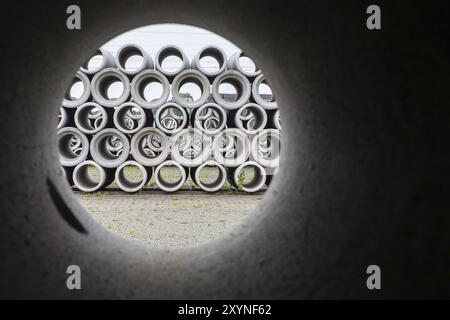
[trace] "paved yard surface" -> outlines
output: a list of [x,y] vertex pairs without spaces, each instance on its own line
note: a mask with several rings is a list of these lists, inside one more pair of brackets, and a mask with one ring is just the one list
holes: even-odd
[[167,194],[160,191],[144,191],[134,194],[127,194],[121,191],[113,190],[87,194],[75,190],[76,197],[92,216],[102,225],[112,232],[146,245],[163,248],[169,248],[190,247],[207,242],[218,237],[238,224],[250,214],[252,210],[262,198],[265,193],[249,194],[239,192],[227,191],[211,194],[200,191],[181,191],[171,194]]

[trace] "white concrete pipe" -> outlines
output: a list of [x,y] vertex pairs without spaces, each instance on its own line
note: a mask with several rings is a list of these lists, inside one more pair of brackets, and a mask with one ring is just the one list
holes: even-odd
[[[143,48],[136,44],[126,44],[121,47],[117,52],[115,62],[120,71],[130,76],[133,76],[144,70],[149,69],[154,69],[154,64],[152,59],[150,55],[146,53]],[[140,57],[139,65],[134,68],[126,64],[134,56]]]
[[180,131],[171,138],[171,158],[183,166],[188,167],[196,167],[207,160],[211,153],[211,137],[204,134],[201,130],[193,128],[188,128]]
[[156,128],[144,128],[134,134],[131,140],[131,153],[134,159],[141,164],[145,166],[153,167],[158,165],[167,159],[170,151],[170,142],[166,134],[160,130]]
[[[105,107],[115,107],[127,101],[130,95],[130,82],[127,75],[120,71],[116,69],[112,68],[108,68],[100,71],[93,76],[91,83],[91,89],[92,95],[95,101],[101,105]],[[120,83],[122,87],[121,93],[119,96],[115,97],[110,96],[110,93],[108,92],[114,83]]]
[[120,131],[126,134],[133,134],[135,133],[144,127],[151,127],[153,124],[153,116],[150,110],[145,110],[137,104],[132,102],[127,102],[114,109],[113,121],[116,128]]
[[108,128],[100,131],[93,136],[90,146],[91,157],[101,166],[107,168],[115,168],[119,166],[128,159],[130,151],[130,144],[127,136],[123,133],[116,129]]
[[112,120],[113,112],[111,107],[106,109],[94,102],[87,102],[76,109],[74,119],[76,127],[84,133],[87,134],[94,134],[112,124]]
[[266,127],[267,121],[267,116],[266,112],[262,107],[257,104],[253,103],[249,103],[238,109],[230,111],[228,118],[228,122],[231,127],[236,127],[244,132],[249,135],[255,135]]
[[215,103],[206,103],[200,107],[193,110],[191,114],[191,125],[195,128],[200,130],[204,133],[208,135],[214,135],[218,133],[225,128],[227,121],[227,114],[224,108]]
[[[182,71],[190,68],[190,63],[188,58],[182,49],[174,45],[169,45],[161,48],[157,53],[155,57],[155,68],[166,76],[171,81],[176,75]],[[172,56],[179,58],[181,61],[180,67],[173,69],[163,68],[163,61]]]
[[[137,192],[143,188],[147,184],[151,177],[151,168],[146,168],[142,165],[135,161],[130,160],[125,162],[116,169],[115,174],[115,179],[116,183],[121,190],[129,193],[133,193]],[[139,172],[139,177],[130,177],[127,173],[127,168],[131,168],[129,167],[137,168]]]
[[236,70],[242,73],[248,77],[250,78],[254,78],[260,74],[261,72],[262,71],[255,66],[255,70],[253,71],[247,69],[247,68],[243,67],[240,61],[240,59],[247,57],[248,59],[248,56],[244,53],[242,51],[238,51],[230,57],[227,64],[227,68],[230,70]]
[[[209,192],[215,192],[221,189],[224,185],[227,179],[227,173],[225,169],[221,164],[216,161],[212,160],[208,160],[197,167],[191,168],[190,175],[194,182],[198,187],[204,191]],[[211,170],[204,170],[207,168],[212,168],[217,169],[218,173],[217,177],[212,179],[209,176],[205,176],[201,173],[204,171],[209,174]]]
[[273,92],[272,92],[270,100],[266,99],[261,95],[260,91],[260,87],[263,83],[264,84],[269,87],[270,87],[264,75],[260,74],[261,75],[257,76],[252,85],[252,96],[255,102],[261,106],[265,109],[277,109],[278,105],[276,101]]
[[279,160],[281,143],[280,131],[275,129],[265,129],[255,136],[253,138],[251,144],[251,154],[253,159],[260,164],[265,167],[270,168],[277,168],[279,164]]
[[[166,192],[174,192],[180,189],[184,184],[188,176],[188,168],[184,167],[177,162],[172,160],[169,160],[162,163],[156,168],[154,173],[156,185],[162,190]],[[179,175],[180,177],[174,181],[170,181],[172,177],[167,177],[166,174],[171,175]]]
[[[254,161],[249,161],[242,164],[236,168],[229,169],[229,182],[240,191],[249,192],[249,193],[256,192],[260,190],[264,187],[266,180],[266,171],[261,165]],[[246,179],[249,174],[251,178],[248,182]],[[249,173],[248,170],[252,170],[254,172]]]
[[[172,83],[171,90],[172,96],[175,102],[188,109],[193,109],[199,107],[205,103],[208,99],[210,95],[210,83],[208,79],[204,74],[197,70],[185,70],[176,75]],[[186,97],[187,92],[180,92],[183,86],[188,84],[192,84],[197,85],[201,93],[199,97],[197,98],[190,95],[190,97]]]
[[[68,89],[62,102],[62,106],[69,108],[75,108],[86,102],[90,98],[91,94],[90,80],[83,72],[78,71],[74,76],[72,81]],[[81,89],[81,93],[76,95],[72,95],[72,88],[77,91]],[[76,88],[79,83],[83,88]]]
[[73,172],[73,178],[74,186],[78,189],[84,192],[93,192],[98,191],[106,187],[112,183],[114,179],[114,170],[104,168],[94,161],[88,160],[81,163],[76,166]]
[[188,115],[185,109],[179,105],[173,102],[169,102],[157,109],[155,116],[155,126],[165,133],[169,135],[175,134],[184,128],[188,126]]
[[[226,70],[227,64],[227,57],[225,51],[219,47],[212,45],[205,47],[201,49],[193,59],[191,63],[191,68],[198,70],[204,74],[211,80],[215,77],[221,73]],[[217,70],[211,70],[213,66],[204,65],[209,62],[202,62],[202,58],[203,59],[208,57],[212,58],[217,61],[218,65]]]
[[233,128],[229,128],[222,131],[218,134],[214,136],[212,143],[212,151],[214,159],[221,164],[227,167],[236,167],[240,165],[245,162],[249,158],[250,152],[250,141],[247,135],[238,129]]
[[[107,68],[116,67],[115,60],[113,54],[110,52],[101,48],[96,51],[96,52],[80,69],[80,71],[90,76],[91,76],[98,72],[99,71]],[[95,59],[97,57],[102,60],[101,61],[98,65],[97,67],[93,67],[93,68],[89,66],[89,61],[90,63],[91,59]]]
[[89,141],[85,134],[82,133],[79,129],[72,127],[65,127],[58,130],[57,134],[57,138],[59,154],[60,161],[61,165],[66,166],[75,166],[84,161],[87,157],[89,153]]
[[[241,107],[248,102],[251,95],[251,86],[249,80],[241,73],[237,71],[229,70],[222,73],[216,77],[212,85],[212,95],[215,102],[222,106],[226,109],[236,109]],[[220,92],[221,85],[231,85],[234,89],[236,93],[236,97],[228,97]]]
[[[154,109],[158,108],[165,103],[166,103],[170,94],[170,85],[168,80],[165,75],[158,71],[154,70],[144,70],[138,74],[134,77],[131,83],[131,94],[135,102],[143,107],[143,108]],[[159,96],[147,98],[145,92],[147,87],[150,88],[155,85],[160,86],[161,92]]]

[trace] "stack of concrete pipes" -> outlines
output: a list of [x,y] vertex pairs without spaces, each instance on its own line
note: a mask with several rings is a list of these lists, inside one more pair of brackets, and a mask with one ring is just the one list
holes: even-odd
[[[154,174],[157,187],[166,192],[179,190],[189,176],[200,189],[209,192],[219,191],[227,180],[240,191],[253,192],[260,190],[269,183],[278,166],[281,125],[276,100],[264,99],[259,90],[260,85],[267,82],[261,71],[247,72],[238,61],[245,55],[239,51],[228,59],[221,48],[214,46],[205,47],[190,61],[181,49],[172,45],[161,48],[153,60],[140,46],[132,44],[121,47],[115,57],[109,52],[101,49],[96,53],[102,57],[101,66],[94,71],[85,64],[76,74],[73,81],[83,83],[83,93],[75,98],[68,94],[62,102],[57,133],[60,159],[66,177],[71,186],[85,192],[92,192],[103,189],[115,180],[119,188],[127,192],[137,192],[145,186]],[[195,100],[180,92],[180,88],[186,83],[195,83],[201,90],[201,96]],[[165,70],[162,66],[164,59],[170,56],[181,58],[182,66],[176,71]],[[162,89],[160,97],[147,100],[144,93],[146,86],[157,82]],[[212,72],[201,66],[200,59],[210,56],[219,62],[219,69]],[[214,181],[202,181],[201,171],[209,167],[215,167],[219,173]],[[136,167],[141,173],[141,181],[131,181],[124,173],[124,169],[129,166]],[[139,68],[131,70],[126,68],[126,60],[138,54],[142,62]],[[117,82],[121,84],[123,89],[120,96],[112,98],[108,95],[108,87]],[[231,100],[218,90],[221,84],[234,86],[236,93]],[[171,182],[161,173],[169,167],[175,168],[181,178]],[[253,168],[254,175],[250,181],[244,181],[241,174],[249,167]],[[98,172],[95,180],[88,171],[89,166]]]

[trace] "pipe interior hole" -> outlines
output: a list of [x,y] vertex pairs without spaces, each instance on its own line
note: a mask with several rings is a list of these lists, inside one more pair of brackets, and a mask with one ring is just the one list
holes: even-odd
[[160,168],[160,169],[158,173],[159,182],[169,188],[173,188],[179,185],[183,179],[183,175],[180,168],[174,165],[165,165]]
[[144,179],[144,175],[142,171],[138,166],[132,165],[127,165],[123,167],[122,167],[119,173],[119,178],[124,185],[128,188],[135,188],[140,186]]
[[115,100],[121,97],[123,93],[125,88],[123,83],[119,78],[112,76],[111,77],[105,78],[101,84],[100,85],[100,92],[103,98],[107,99],[108,100]]
[[240,93],[240,89],[234,82],[228,81],[223,81],[219,86],[218,91],[223,100],[230,102],[234,102],[238,100]]
[[119,136],[112,134],[110,135],[106,135],[99,140],[97,145],[97,149],[102,158],[109,160],[114,160],[120,157],[123,151],[123,146],[124,148],[123,142]]
[[258,91],[261,98],[268,102],[273,102],[274,100],[274,96],[271,88],[266,82],[262,82],[259,86]]
[[201,168],[201,169],[199,173],[199,178],[202,184],[208,188],[212,188],[216,186],[223,178],[223,172],[217,166],[213,165],[206,165]]
[[150,102],[152,102],[160,99],[163,94],[163,86],[160,82],[155,79],[149,79],[146,81],[142,81],[142,82],[139,87],[139,92],[141,97],[143,97],[145,101]]
[[71,133],[68,133],[61,136],[58,141],[59,152],[62,157],[69,159],[76,159],[81,153],[84,147],[83,144],[81,137],[79,135]]
[[204,56],[199,59],[200,67],[204,70],[211,73],[219,71],[223,63],[223,60],[221,63],[216,57],[212,56]]
[[183,65],[183,61],[181,57],[179,55],[171,54],[162,59],[160,62],[161,68],[165,71],[169,72],[173,72],[181,69]]
[[75,78],[71,84],[69,89],[66,95],[66,99],[71,101],[79,99],[83,94],[85,90],[84,84],[83,83],[80,79],[76,78]]
[[240,62],[238,62],[240,66],[245,72],[249,72],[252,73],[257,71],[257,69],[256,65],[252,59],[246,56],[242,55],[241,55],[238,60]]
[[178,92],[179,90],[180,95],[185,101],[189,102],[193,102],[199,100],[203,93],[202,87],[200,82],[198,80],[194,79],[187,79],[181,83]]

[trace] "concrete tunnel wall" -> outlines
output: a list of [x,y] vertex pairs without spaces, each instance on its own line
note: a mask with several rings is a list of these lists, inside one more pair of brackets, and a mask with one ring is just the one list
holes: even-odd
[[[448,2],[413,5],[407,1],[391,3],[377,0],[382,10],[382,31],[368,31],[365,26],[367,2],[363,1],[244,1],[77,1],[82,11],[82,30],[69,32],[65,26],[67,1],[12,3],[10,9],[2,11],[2,49],[0,140],[1,149],[0,298],[365,298],[450,297],[449,215],[450,111],[448,107]],[[248,53],[265,72],[277,96],[283,122],[283,147],[279,173],[255,213],[223,238],[192,249],[160,250],[139,247],[111,234],[98,225],[73,197],[59,170],[56,143],[56,118],[59,104],[76,70],[104,42],[129,29],[156,23],[181,23],[202,27],[228,38]],[[382,271],[382,291],[369,291],[366,287],[366,266],[379,264]],[[66,267],[75,263],[82,268],[82,290],[66,290]]]

